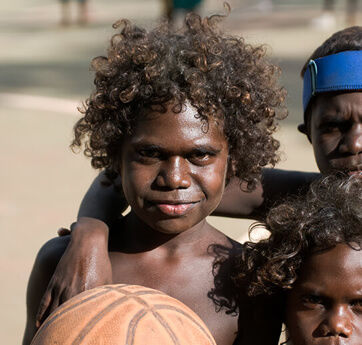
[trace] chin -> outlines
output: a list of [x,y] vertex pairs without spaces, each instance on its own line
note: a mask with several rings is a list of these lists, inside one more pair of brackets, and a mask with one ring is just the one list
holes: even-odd
[[170,235],[176,235],[178,234],[186,231],[193,227],[195,224],[190,223],[180,218],[177,219],[173,218],[174,219],[165,219],[159,220],[153,223],[154,224],[149,224],[153,229],[159,232]]

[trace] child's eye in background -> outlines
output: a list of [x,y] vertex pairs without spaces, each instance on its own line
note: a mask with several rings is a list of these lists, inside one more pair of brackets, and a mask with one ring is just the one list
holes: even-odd
[[355,311],[362,314],[362,299],[356,299],[351,302],[351,305],[354,311]]
[[328,133],[339,130],[340,124],[336,122],[325,122],[327,123],[322,123],[320,127],[322,132],[324,133]]
[[350,123],[347,121],[329,121],[331,122],[322,123],[320,127],[322,132],[324,133],[339,132],[347,132],[350,127]]
[[306,295],[302,297],[303,304],[308,307],[312,307],[311,308],[323,305],[325,304],[325,302],[321,296],[315,295]]

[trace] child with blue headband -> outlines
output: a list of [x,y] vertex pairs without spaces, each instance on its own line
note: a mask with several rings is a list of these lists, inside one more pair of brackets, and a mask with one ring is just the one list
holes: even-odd
[[[318,166],[323,175],[337,170],[345,171],[349,174],[356,174],[361,171],[362,155],[362,131],[361,127],[362,107],[362,89],[361,85],[362,75],[362,27],[356,26],[337,32],[322,44],[312,55],[308,60],[302,71],[302,78],[305,74],[305,103],[304,122],[299,127],[300,131],[306,134],[313,146]],[[297,192],[302,187],[307,187],[312,179],[316,178],[320,175],[284,171],[273,169],[265,169],[263,173],[263,183],[252,193],[241,192],[238,181],[231,181],[225,192],[224,197],[215,214],[259,219],[263,220],[266,211],[276,200]],[[79,251],[83,256],[74,251],[64,258],[63,266],[58,267],[59,271],[53,280],[47,292],[43,310],[51,301],[50,292],[54,286],[60,285],[70,296],[83,289],[79,285],[72,290],[67,287],[63,278],[79,274],[83,277],[88,277],[84,270],[74,270],[74,262],[82,263],[86,258],[91,246],[98,245],[98,258],[99,262],[106,260],[107,254],[106,246],[102,249],[100,244],[106,242],[107,234],[107,226],[99,220],[83,218],[78,222],[72,237]],[[105,220],[112,218],[112,214],[118,214],[121,208],[122,200],[121,194],[115,193],[113,186],[105,187],[100,182],[106,177],[101,173],[89,190],[80,209],[79,216],[92,216]],[[95,285],[108,281],[106,272],[102,271],[97,276],[97,280],[91,282]],[[354,68],[353,77],[353,83],[350,83],[351,72],[348,68],[349,64],[344,64],[344,59],[352,60]],[[339,70],[328,64],[333,62],[335,67],[335,58],[337,58]],[[325,81],[325,77],[334,76],[336,71],[338,79],[330,79]],[[315,84],[311,84],[312,76],[316,65],[316,75],[313,74]],[[343,75],[347,77],[343,83]],[[328,84],[325,89],[324,81]]]
[[304,79],[303,97],[304,117],[304,123],[298,127],[300,131],[306,134],[313,147],[316,161],[320,171],[324,174],[336,171],[343,171],[349,174],[359,174],[362,169],[362,27],[356,26],[338,32],[333,35],[320,46],[311,56],[301,72]]

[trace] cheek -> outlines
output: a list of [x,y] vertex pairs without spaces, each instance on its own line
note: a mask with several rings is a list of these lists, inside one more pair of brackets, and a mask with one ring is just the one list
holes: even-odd
[[218,204],[221,200],[225,185],[226,176],[227,168],[227,159],[223,160],[212,166],[203,169],[196,174],[196,178],[204,191],[208,199],[213,202]]
[[312,142],[315,158],[320,170],[324,172],[329,169],[330,161],[329,155],[333,153],[338,147],[339,143],[339,139],[337,135],[329,134],[321,134],[315,131],[312,135]]
[[132,163],[122,164],[122,169],[121,167],[120,173],[122,180],[122,185],[125,196],[130,205],[134,204],[135,201],[145,195],[150,188],[153,180],[153,170],[148,168],[144,166],[140,166],[139,164],[130,162]]
[[320,322],[319,313],[311,310],[306,310],[298,304],[293,297],[295,296],[290,296],[287,300],[286,308],[285,323],[287,327],[289,335],[294,344],[301,344],[310,345],[314,344],[313,338],[313,333],[317,328]]

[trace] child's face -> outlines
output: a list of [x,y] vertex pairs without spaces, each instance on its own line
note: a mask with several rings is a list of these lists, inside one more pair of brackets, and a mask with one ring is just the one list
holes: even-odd
[[166,233],[178,233],[189,229],[200,222],[216,208],[220,201],[224,189],[228,156],[228,144],[223,132],[222,124],[218,125],[215,121],[209,119],[209,126],[207,132],[200,119],[195,118],[196,111],[191,105],[187,105],[183,112],[175,114],[169,106],[167,113],[152,113],[138,121],[133,135],[125,139],[122,146],[121,159],[121,170],[122,184],[125,195],[132,209],[142,221],[155,230]]
[[286,323],[293,345],[362,345],[362,251],[355,250],[344,244],[340,244],[332,249],[311,256],[304,263],[299,277],[287,298]]
[[351,174],[360,172],[362,169],[362,92],[353,92],[349,93],[328,93],[318,95],[312,107],[310,134],[316,160],[320,171],[324,174],[334,171],[345,171]]

